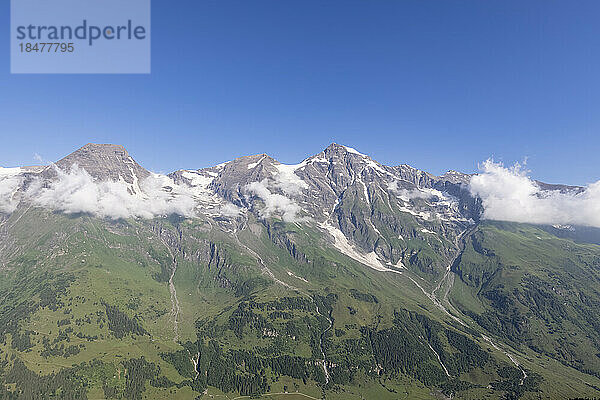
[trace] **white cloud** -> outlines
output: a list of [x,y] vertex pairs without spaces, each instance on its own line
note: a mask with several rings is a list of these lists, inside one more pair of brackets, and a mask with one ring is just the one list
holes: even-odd
[[482,173],[472,177],[470,184],[471,193],[481,198],[484,209],[484,218],[497,220],[541,224],[570,224],[600,227],[600,181],[589,185],[580,193],[565,193],[557,191],[542,190],[527,174],[519,164],[506,169],[502,164],[488,160],[480,166]]
[[[233,218],[238,216],[244,211],[233,204],[217,198],[211,199],[207,187],[212,179],[185,171],[184,176],[190,180],[191,185],[177,184],[167,176],[159,174],[152,174],[146,179],[131,184],[124,181],[98,181],[82,168],[74,165],[67,172],[53,165],[56,176],[51,180],[34,179],[28,186],[26,192],[14,196],[22,181],[19,169],[0,169],[0,212],[10,213],[15,210],[20,199],[36,206],[69,214],[87,213],[97,217],[114,219],[125,218],[142,218],[147,219],[172,214],[178,214],[190,218],[196,216],[196,210],[209,200],[216,207],[219,215]],[[266,218],[276,214],[286,222],[299,221],[298,213],[302,210],[293,200],[281,194],[271,193],[265,181],[247,184],[246,191],[257,196],[266,204],[260,212],[261,216]],[[291,171],[283,169],[272,185],[287,194],[299,194],[306,184]]]
[[266,179],[260,182],[253,182],[246,185],[245,190],[257,196],[265,203],[265,207],[260,212],[261,217],[268,218],[274,214],[281,214],[282,219],[287,222],[296,222],[302,219],[297,215],[301,210],[300,206],[292,200],[284,195],[272,193],[267,187],[267,182]]
[[19,200],[15,198],[15,193],[22,183],[22,179],[19,175],[19,169],[7,168],[0,168],[0,213],[12,213],[16,208],[18,206]]
[[41,164],[45,164],[46,163],[42,156],[40,154],[36,153],[35,152],[33,159],[34,157],[34,160]]
[[296,165],[290,165],[280,164],[276,166],[278,172],[273,179],[275,179],[274,186],[282,190],[286,194],[290,196],[296,196],[301,194],[303,189],[308,189],[308,184],[295,174],[295,170],[299,167]]
[[115,219],[124,218],[149,218],[171,214],[177,214],[189,217],[194,216],[195,201],[191,192],[188,188],[175,184],[168,176],[154,174],[140,182],[141,193],[133,193],[131,185],[123,181],[97,181],[84,170],[75,164],[68,173],[55,167],[57,177],[46,186],[42,185],[42,180],[36,180],[27,190],[26,197],[35,205],[69,214],[82,213],[88,213],[99,217]]

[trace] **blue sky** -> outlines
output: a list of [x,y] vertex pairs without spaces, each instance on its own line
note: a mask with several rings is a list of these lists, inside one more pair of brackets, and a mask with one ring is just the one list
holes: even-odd
[[333,141],[354,147],[383,163],[393,165],[404,163],[438,174],[450,169],[472,172],[489,156],[509,164],[527,158],[533,176],[544,181],[583,184],[599,180],[600,120],[600,1],[587,1],[273,1],[152,0],[152,75],[9,75],[9,1],[0,6],[0,31],[6,40],[0,40],[0,166],[35,164],[34,153],[55,161],[87,142],[122,143],[143,166],[158,172],[205,167],[243,155],[266,152],[283,162],[295,163],[321,150]]

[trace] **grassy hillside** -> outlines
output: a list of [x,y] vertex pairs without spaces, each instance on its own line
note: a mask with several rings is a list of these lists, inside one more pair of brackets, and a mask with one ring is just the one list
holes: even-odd
[[[457,269],[458,276],[450,292],[450,302],[465,315],[463,323],[458,323],[432,301],[431,293],[436,285],[410,270],[383,273],[366,267],[326,245],[321,235],[310,223],[299,225],[249,220],[242,229],[227,233],[211,220],[158,219],[150,221],[104,221],[84,215],[67,216],[35,209],[20,209],[0,226],[4,238],[0,253],[0,369],[2,398],[81,398],[176,399],[254,397],[276,399],[349,399],[518,398],[598,396],[600,387],[595,313],[598,246],[577,244],[529,226],[486,223],[467,238]],[[505,352],[519,360],[515,366]]]

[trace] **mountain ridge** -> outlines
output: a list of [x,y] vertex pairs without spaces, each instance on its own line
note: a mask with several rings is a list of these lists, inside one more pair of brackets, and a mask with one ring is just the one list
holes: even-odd
[[212,167],[160,175],[144,170],[122,146],[89,144],[41,171],[7,170],[0,174],[9,185],[9,210],[0,211],[0,397],[15,398],[174,398],[207,398],[212,395],[259,396],[296,391],[309,397],[395,399],[400,393],[409,398],[517,398],[598,396],[600,387],[600,337],[595,329],[600,323],[595,307],[600,303],[600,293],[593,284],[600,281],[598,235],[597,230],[491,221],[480,218],[483,206],[467,187],[471,175],[449,172],[439,178],[410,166],[385,166],[351,148],[335,144],[295,165],[283,164],[265,154],[245,156]]
[[[119,161],[131,164],[142,179],[148,176],[151,172],[145,169],[132,158],[124,146],[110,143],[93,143],[89,142],[54,163],[47,165],[25,166],[14,167],[21,169],[25,172],[36,173],[42,169],[51,170],[44,173],[49,177],[53,175],[51,166],[54,165],[62,169],[67,169],[76,164],[84,169],[96,179],[105,179],[118,180],[119,172],[122,172],[121,176],[130,184],[131,172],[125,171],[120,167],[112,172],[109,164],[104,163],[100,160],[105,157],[105,161],[113,161],[115,167]],[[195,171],[208,170],[234,162],[239,162],[243,160],[252,160],[265,158],[283,165],[300,165],[308,160],[317,158],[321,155],[332,154],[351,154],[356,156],[365,157],[380,165],[368,155],[362,153],[351,147],[333,142],[320,152],[306,158],[297,164],[285,164],[280,162],[273,157],[265,153],[243,156],[212,166],[195,169],[179,169],[166,174],[170,175],[184,171]],[[465,173],[451,169],[440,175],[435,175],[407,164],[400,164],[395,166],[386,166],[411,177],[415,183],[425,181],[429,179],[442,179],[456,183],[468,184],[470,178],[478,173]],[[548,183],[537,180],[535,182],[544,190],[555,190],[565,192],[580,192],[584,189],[582,186],[556,183]],[[99,171],[102,169],[109,171],[108,175]],[[2,168],[6,170],[11,168]]]

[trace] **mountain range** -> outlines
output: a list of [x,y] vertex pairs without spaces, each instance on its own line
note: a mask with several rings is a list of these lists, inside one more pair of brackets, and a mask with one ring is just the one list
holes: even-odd
[[[386,166],[349,147],[335,144],[295,165],[283,164],[265,154],[241,157],[210,168],[176,171],[167,175],[151,173],[136,162],[121,145],[88,144],[51,165],[0,169],[0,397],[10,399],[70,398],[183,399],[209,398],[332,399],[487,399],[592,398],[600,396],[600,230],[592,224],[527,223],[490,218],[486,197],[473,189],[474,175],[451,171],[439,177],[406,165]],[[534,182],[536,198],[584,195],[587,188]]]

